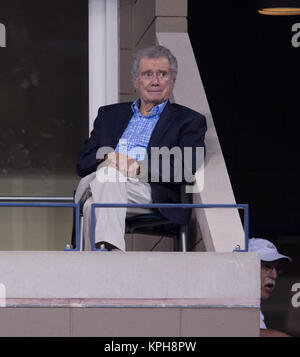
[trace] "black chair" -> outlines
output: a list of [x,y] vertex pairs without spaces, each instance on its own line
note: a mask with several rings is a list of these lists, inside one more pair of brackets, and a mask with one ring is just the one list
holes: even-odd
[[[159,210],[153,210],[153,212],[126,218],[126,226],[125,233],[130,234],[140,234],[152,236],[169,237],[174,238],[174,251],[187,251],[187,229],[186,225],[176,224],[170,221],[160,214]],[[153,250],[156,245],[152,248]]]
[[[145,214],[141,213],[132,217],[128,216],[126,219],[126,233],[134,233],[153,236],[170,237],[174,238],[174,250],[186,252],[188,249],[188,225],[181,224],[177,224],[171,221],[166,218],[160,213],[158,209],[153,209],[152,211]],[[186,185],[182,183],[180,193],[181,199],[181,203],[192,203],[192,193],[186,193]]]

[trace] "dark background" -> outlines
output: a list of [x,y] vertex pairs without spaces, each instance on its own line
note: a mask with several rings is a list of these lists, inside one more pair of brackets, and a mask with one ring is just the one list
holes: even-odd
[[76,159],[78,149],[88,135],[88,66],[88,5],[87,0],[66,0],[62,1],[38,0],[0,0],[0,22],[6,25],[6,48],[0,48],[0,173],[7,176],[12,175],[53,174],[59,175],[75,173]]
[[300,335],[300,330],[294,326],[293,322],[286,322],[288,309],[293,320],[299,314],[298,309],[291,308],[291,287],[293,283],[300,282],[300,248],[300,193],[299,189],[300,177],[299,153],[300,111],[300,47],[294,48],[291,42],[292,37],[295,33],[291,31],[292,25],[300,22],[300,16],[268,16],[257,14],[256,1],[203,1],[189,0],[188,5],[188,30],[216,128],[237,202],[249,204],[250,214],[250,237],[261,237],[273,241],[283,253],[287,254],[293,258],[293,263],[286,271],[285,279],[280,283],[285,293],[275,292],[268,304],[271,317],[265,316],[271,323],[273,327],[284,327],[292,333]]

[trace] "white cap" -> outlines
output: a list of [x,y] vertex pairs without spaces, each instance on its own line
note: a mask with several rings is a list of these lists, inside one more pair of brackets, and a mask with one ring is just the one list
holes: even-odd
[[279,254],[277,249],[273,243],[265,239],[257,238],[252,238],[250,239],[249,240],[249,252],[255,252],[259,253],[261,260],[266,261],[273,261],[281,259],[287,259],[292,262],[292,259],[287,256],[285,256],[281,254]]

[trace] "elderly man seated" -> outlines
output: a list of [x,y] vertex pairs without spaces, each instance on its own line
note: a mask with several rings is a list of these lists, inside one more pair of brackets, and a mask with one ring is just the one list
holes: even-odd
[[[86,249],[90,249],[90,207],[92,203],[137,203],[141,204],[156,203],[180,203],[180,186],[186,179],[195,173],[201,161],[197,157],[198,148],[204,148],[204,139],[207,128],[205,117],[197,112],[181,105],[170,103],[169,99],[175,84],[177,72],[177,61],[169,49],[162,46],[154,46],[137,51],[133,59],[132,68],[133,83],[140,97],[132,103],[122,103],[105,106],[100,108],[89,139],[85,143],[79,153],[77,168],[78,173],[82,178],[76,192],[75,201],[83,203],[83,212],[84,218],[83,229]],[[97,208],[95,233],[96,247],[103,243],[109,250],[118,249],[125,252],[125,243],[124,239],[126,208]],[[182,224],[187,223],[187,212],[179,208],[175,209],[166,209],[161,209],[161,214],[174,222]],[[163,155],[155,156],[155,149],[162,149],[175,150],[173,155],[169,155],[167,164]],[[184,153],[185,149],[189,154],[189,160]]]

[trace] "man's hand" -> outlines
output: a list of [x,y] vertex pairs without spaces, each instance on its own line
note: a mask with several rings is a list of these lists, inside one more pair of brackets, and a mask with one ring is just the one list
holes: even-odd
[[121,172],[124,176],[134,178],[139,174],[139,165],[135,159],[124,154],[116,152],[111,152],[107,154],[107,158],[103,163],[102,165],[112,167]]
[[291,337],[291,336],[281,331],[276,330],[272,329],[260,329],[260,337]]

